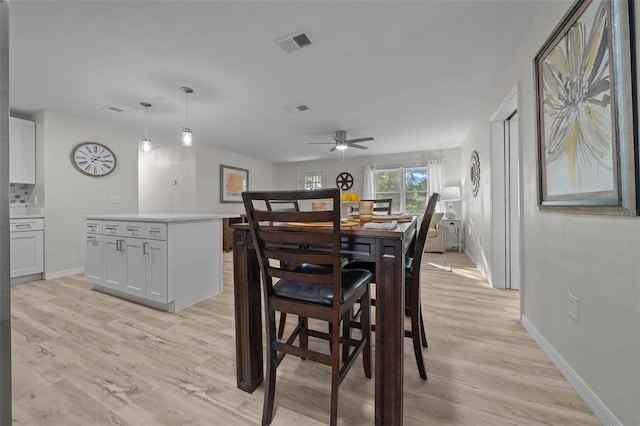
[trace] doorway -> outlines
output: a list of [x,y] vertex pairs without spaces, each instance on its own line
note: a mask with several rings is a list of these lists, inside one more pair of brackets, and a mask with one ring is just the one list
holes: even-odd
[[490,281],[493,287],[517,290],[521,290],[522,285],[521,220],[521,195],[519,131],[518,118],[518,94],[516,86],[490,118],[491,126],[491,159],[492,181],[492,255]]
[[505,208],[505,287],[506,289],[520,290],[519,237],[519,220],[520,214],[519,205],[519,168],[517,152],[519,147],[518,130],[518,113],[517,110],[503,122],[504,127],[504,176],[507,178],[504,180]]

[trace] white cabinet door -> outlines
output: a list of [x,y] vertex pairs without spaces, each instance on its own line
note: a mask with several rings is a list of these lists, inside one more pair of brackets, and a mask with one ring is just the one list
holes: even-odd
[[157,302],[164,303],[168,303],[167,296],[168,292],[167,287],[167,245],[166,241],[148,240],[145,243],[144,251],[146,259],[146,280],[147,290],[146,297],[150,300]]
[[105,236],[105,271],[104,280],[102,284],[106,287],[121,291],[124,291],[124,286],[126,282],[126,255],[124,249],[124,239],[122,238],[110,236]]
[[86,256],[85,277],[87,281],[94,284],[103,285],[105,278],[105,246],[104,237],[101,235],[86,235]]
[[10,135],[9,164],[9,182],[14,183],[35,184],[35,123],[31,121],[10,117],[9,124]]
[[11,278],[41,273],[43,272],[43,231],[27,231],[25,232],[10,232],[10,270]]
[[124,238],[125,244],[124,244],[126,256],[126,278],[124,288],[125,292],[136,296],[145,297],[146,293],[146,274],[145,265],[146,257],[143,252],[144,240],[136,238]]

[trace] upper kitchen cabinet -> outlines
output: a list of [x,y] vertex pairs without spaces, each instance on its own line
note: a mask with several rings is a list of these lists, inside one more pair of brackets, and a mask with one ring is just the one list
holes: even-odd
[[10,177],[9,181],[12,183],[36,184],[35,171],[35,122],[12,117],[10,117],[9,125],[10,133]]

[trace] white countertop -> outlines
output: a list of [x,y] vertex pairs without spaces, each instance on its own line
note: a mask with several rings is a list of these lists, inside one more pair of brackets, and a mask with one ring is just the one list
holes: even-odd
[[99,220],[112,220],[133,221],[156,222],[168,222],[203,221],[239,217],[239,214],[191,214],[169,213],[156,213],[138,214],[134,213],[132,214],[100,215],[89,215],[85,216],[86,219]]
[[27,219],[40,218],[44,218],[44,215],[26,214],[20,214],[16,215],[10,215],[10,219]]

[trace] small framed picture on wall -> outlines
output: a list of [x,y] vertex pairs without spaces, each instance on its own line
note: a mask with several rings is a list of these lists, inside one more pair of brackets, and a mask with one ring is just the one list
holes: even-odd
[[242,203],[242,192],[248,190],[249,184],[249,170],[225,165],[220,165],[220,203]]

